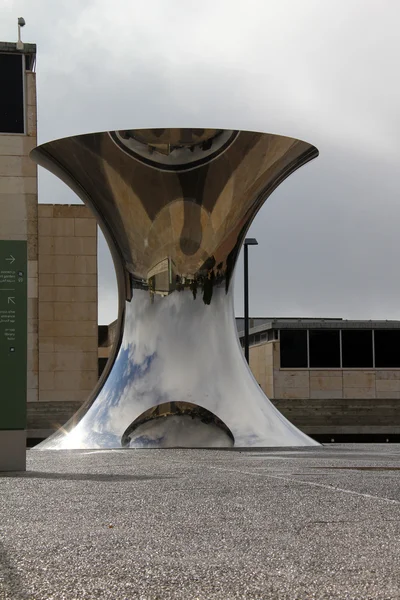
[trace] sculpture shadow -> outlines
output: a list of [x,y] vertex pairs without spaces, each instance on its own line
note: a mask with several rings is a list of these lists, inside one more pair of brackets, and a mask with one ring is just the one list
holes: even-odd
[[114,483],[132,481],[153,481],[174,479],[178,478],[174,476],[146,475],[115,474],[77,473],[70,473],[31,471],[24,472],[11,472],[1,473],[0,477],[32,479],[64,480],[67,481],[83,481],[106,482]]

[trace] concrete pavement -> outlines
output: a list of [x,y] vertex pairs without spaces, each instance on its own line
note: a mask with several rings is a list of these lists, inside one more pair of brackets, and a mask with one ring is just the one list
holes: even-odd
[[301,450],[257,450],[247,451],[193,450],[28,451],[28,472],[0,475],[0,598],[16,600],[113,599],[263,599],[307,600],[311,599],[398,600],[400,596],[400,445],[339,445]]

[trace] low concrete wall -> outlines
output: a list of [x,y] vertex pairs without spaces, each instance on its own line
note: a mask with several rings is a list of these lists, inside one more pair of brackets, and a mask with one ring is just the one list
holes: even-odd
[[[395,399],[334,399],[275,399],[271,400],[287,419],[306,433],[311,435],[338,434],[356,435],[365,434],[400,434],[400,420],[399,401]],[[70,419],[81,406],[81,402],[42,402],[38,403],[28,403],[27,428],[27,438],[43,438],[47,437]]]
[[367,434],[400,434],[400,419],[399,400],[392,398],[375,398],[347,399],[275,399],[271,400],[278,410],[290,421],[305,433],[313,435],[320,434],[348,434],[352,435]]
[[56,401],[54,402],[39,402],[27,404],[27,438],[45,438],[64,425],[76,412],[80,407],[82,402],[70,401],[60,402]]

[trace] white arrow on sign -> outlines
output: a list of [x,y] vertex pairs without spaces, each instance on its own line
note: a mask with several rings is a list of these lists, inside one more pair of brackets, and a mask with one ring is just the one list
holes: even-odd
[[8,297],[8,304],[10,303],[15,304],[15,297]]
[[5,259],[7,260],[5,261],[9,261],[11,263],[9,264],[13,264],[14,260],[15,262],[15,257],[12,257],[14,256],[10,254],[10,257]]

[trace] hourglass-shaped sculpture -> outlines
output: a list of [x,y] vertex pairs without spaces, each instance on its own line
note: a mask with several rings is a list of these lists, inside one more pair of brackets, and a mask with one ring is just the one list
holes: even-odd
[[255,132],[208,129],[143,129],[107,132],[76,136],[47,143],[33,150],[31,156],[36,162],[62,178],[94,212],[110,246],[117,274],[119,293],[119,336],[114,352],[93,394],[65,427],[41,444],[41,448],[110,448],[127,447],[304,446],[317,444],[286,420],[264,395],[245,362],[235,327],[232,294],[234,268],[247,231],[257,212],[274,189],[295,170],[318,155],[317,149],[308,143],[291,138]]

